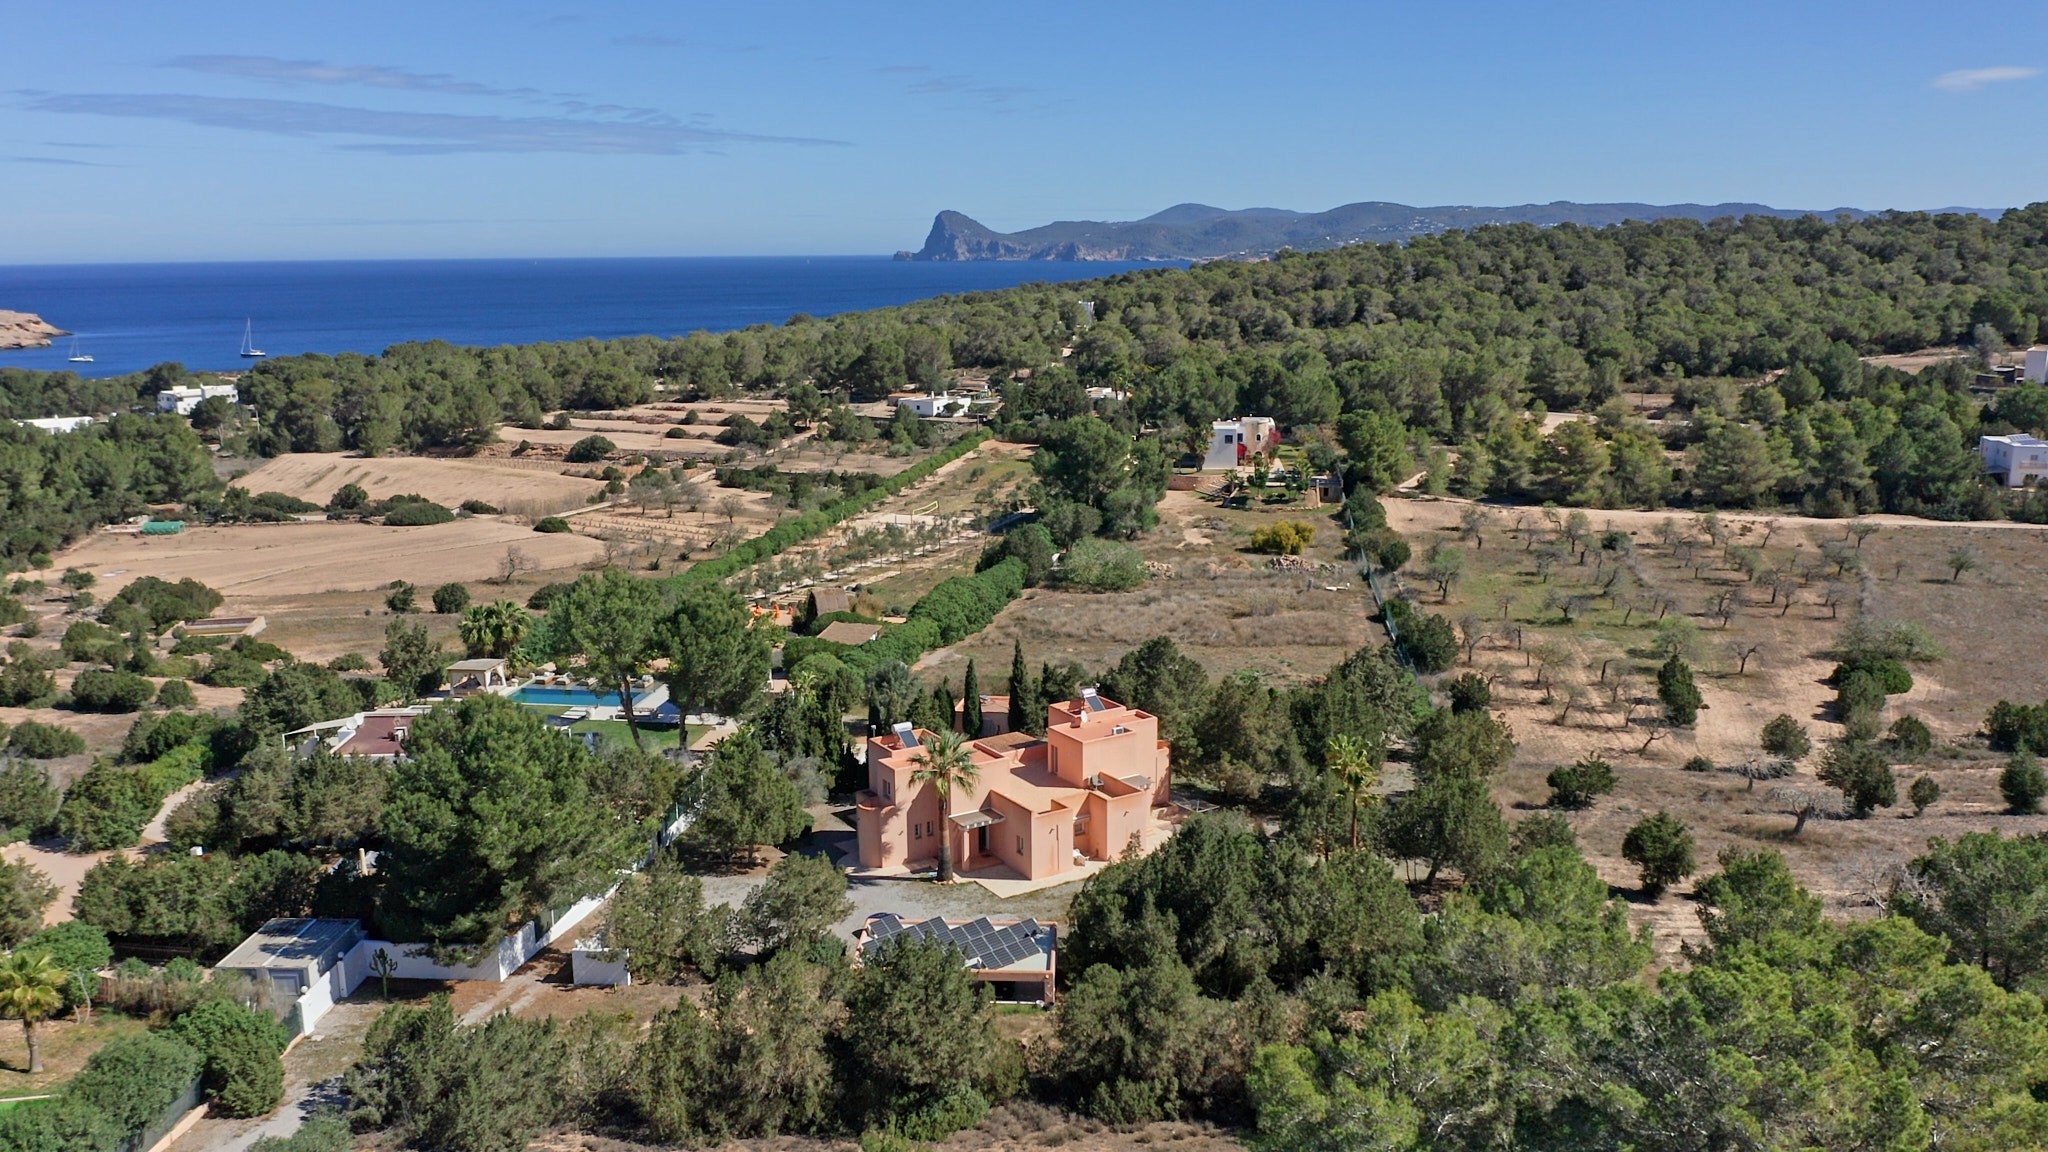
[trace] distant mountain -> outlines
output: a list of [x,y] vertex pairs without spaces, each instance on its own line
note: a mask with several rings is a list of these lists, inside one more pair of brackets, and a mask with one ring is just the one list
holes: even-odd
[[[1442,206],[1419,207],[1383,202],[1360,202],[1313,214],[1269,207],[1229,210],[1193,203],[1178,204],[1140,220],[1128,222],[1062,221],[1010,234],[999,233],[956,211],[939,212],[922,249],[897,253],[897,259],[925,261],[1002,260],[1190,260],[1261,257],[1284,248],[1310,251],[1364,242],[1393,241],[1449,230],[1507,223],[1609,225],[1629,220],[1684,218],[1702,221],[1750,215],[1796,218],[1804,215],[1865,217],[1873,213],[1860,209],[1790,210],[1748,203],[1653,205],[1633,203],[1581,204],[1562,201],[1509,207]],[[1979,209],[1941,209],[1945,212],[1998,215]]]

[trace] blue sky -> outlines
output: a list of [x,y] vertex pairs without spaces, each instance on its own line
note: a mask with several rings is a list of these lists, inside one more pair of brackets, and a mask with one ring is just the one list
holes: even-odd
[[12,4],[0,89],[0,264],[88,261],[372,257],[877,253],[919,245],[935,211],[953,207],[1003,231],[1058,219],[1133,219],[1180,201],[1320,209],[1355,200],[1479,204],[1543,201],[1753,201],[1793,207],[2005,207],[2048,196],[2048,156],[2038,147],[2048,85],[2026,48],[2048,39],[2048,6],[2033,3],[1581,2],[1047,4],[651,3],[137,3]]

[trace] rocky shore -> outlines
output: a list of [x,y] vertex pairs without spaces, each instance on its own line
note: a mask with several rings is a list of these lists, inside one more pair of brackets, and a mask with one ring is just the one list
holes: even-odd
[[0,350],[47,347],[51,345],[52,338],[70,334],[46,322],[39,316],[28,313],[0,310]]

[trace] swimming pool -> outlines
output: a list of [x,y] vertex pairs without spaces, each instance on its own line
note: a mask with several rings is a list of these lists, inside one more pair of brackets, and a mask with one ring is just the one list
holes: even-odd
[[[565,687],[528,684],[513,691],[509,697],[518,704],[543,707],[561,707],[594,706],[623,707],[623,702],[617,692],[602,693],[586,687]],[[651,690],[634,695],[633,703],[638,710],[652,693]]]

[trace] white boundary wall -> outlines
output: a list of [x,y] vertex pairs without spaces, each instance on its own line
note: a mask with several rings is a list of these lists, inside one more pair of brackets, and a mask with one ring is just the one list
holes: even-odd
[[302,1030],[308,1032],[340,1000],[354,993],[363,982],[375,976],[371,959],[382,950],[396,962],[391,974],[394,978],[451,981],[474,980],[501,982],[551,944],[569,935],[616,891],[615,887],[572,904],[545,931],[531,920],[472,965],[453,966],[434,963],[429,945],[401,944],[369,939],[361,940],[306,991],[297,1002],[301,1012]]
[[[403,979],[503,981],[545,948],[568,936],[619,889],[617,882],[604,892],[573,903],[543,929],[530,920],[514,934],[501,940],[491,953],[469,966],[444,966],[432,961],[430,946],[362,939],[298,998],[302,1033],[310,1033],[319,1019],[374,975],[371,958],[383,950],[396,962],[390,976]],[[571,953],[572,982],[625,985],[630,981],[623,960],[606,965],[579,944]],[[657,853],[690,827],[692,815],[684,812],[657,836]],[[631,870],[637,872],[653,860],[654,851]],[[586,971],[595,978],[587,981],[580,977]]]

